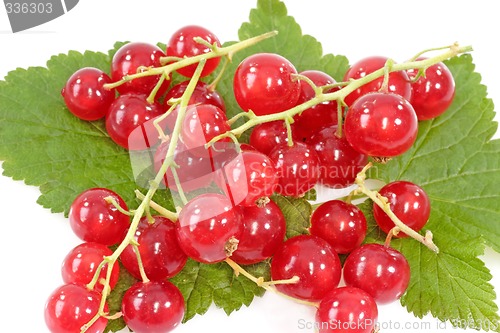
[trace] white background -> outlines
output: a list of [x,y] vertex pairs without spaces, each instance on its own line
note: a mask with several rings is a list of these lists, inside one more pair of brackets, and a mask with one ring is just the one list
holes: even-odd
[[[433,0],[407,1],[297,1],[285,0],[290,14],[298,21],[305,33],[312,35],[322,42],[325,53],[345,54],[352,62],[369,55],[387,55],[399,62],[426,48],[446,45],[456,42],[473,45],[475,62],[491,97],[495,101],[500,100],[497,36],[500,26],[492,1],[439,1]],[[51,55],[76,50],[108,51],[116,41],[166,42],[172,32],[183,25],[196,24],[205,26],[218,35],[221,41],[237,40],[237,30],[242,22],[247,21],[250,9],[256,7],[256,0],[220,1],[154,1],[82,0],[72,11],[56,20],[22,33],[11,34],[5,9],[0,6],[0,79],[17,67],[43,66]],[[46,332],[43,316],[43,307],[48,295],[61,284],[60,264],[67,252],[80,242],[72,233],[66,220],[61,214],[53,214],[35,203],[39,194],[38,189],[0,175],[0,218],[1,228],[0,247],[0,279],[1,283],[0,326],[3,332]],[[244,308],[228,317],[221,310],[213,308],[204,316],[198,316],[175,331],[180,333],[187,332],[214,331],[221,332],[310,333],[313,329],[303,329],[304,323],[314,321],[314,314],[311,309],[269,294],[255,301],[250,308]],[[455,332],[451,325],[440,323],[430,316],[420,320],[409,314],[397,304],[380,307],[380,321],[383,326],[382,332],[416,331]],[[484,259],[494,275],[493,284],[500,289],[500,255],[489,252]],[[487,223],[499,223],[500,221],[483,221]]]

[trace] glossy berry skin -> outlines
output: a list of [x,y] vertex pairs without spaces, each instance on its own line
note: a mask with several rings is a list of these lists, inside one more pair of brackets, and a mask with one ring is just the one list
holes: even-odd
[[322,299],[326,293],[334,289],[338,286],[341,276],[341,264],[338,256],[334,249],[324,240],[318,237],[309,235],[300,235],[288,239],[276,252],[273,257],[271,264],[271,272],[272,280],[282,280],[289,279],[295,276],[299,277],[299,282],[292,284],[277,284],[276,287],[279,291],[289,296],[304,300],[313,301],[318,301]]
[[408,286],[410,278],[410,267],[405,257],[397,250],[378,244],[365,244],[351,253],[347,258],[344,264],[343,274],[346,285],[359,288],[370,294],[378,304],[385,304],[393,302],[399,299],[404,293]]
[[231,259],[239,264],[244,265],[255,264],[271,257],[284,240],[286,231],[286,222],[283,214],[278,205],[272,201],[270,201],[263,206],[241,207],[244,227],[237,250],[232,254]]
[[[135,239],[139,244],[138,248],[146,275],[150,280],[157,281],[165,280],[174,276],[182,270],[187,260],[187,256],[181,249],[178,243],[175,225],[171,220],[161,216],[153,216],[153,223],[149,222],[147,217],[142,218],[135,234]],[[125,249],[120,256],[121,261],[124,267],[137,279],[141,279],[137,258],[133,247],[129,245]]]
[[344,128],[344,132],[347,140],[354,149],[366,155],[377,157],[392,157],[400,155],[410,149],[416,139],[418,130],[418,121],[414,110],[407,100],[396,94],[390,93],[370,93],[359,98],[351,107],[348,111],[345,119]]
[[296,105],[300,94],[300,84],[298,80],[293,80],[293,74],[297,74],[296,69],[290,61],[280,55],[272,53],[258,53],[250,56],[243,60],[236,69],[233,82],[233,88],[236,100],[240,107],[246,111],[252,110],[257,115],[263,115],[277,113],[288,109]]
[[311,234],[319,237],[327,241],[335,250],[338,254],[347,254],[360,246],[365,238],[367,230],[367,224],[366,219],[362,211],[354,205],[340,200],[330,200],[319,205],[311,216],[311,226],[309,230]]
[[[120,81],[124,76],[138,73],[139,67],[161,67],[160,58],[166,55],[158,46],[152,44],[140,42],[132,42],[124,45],[114,54],[111,65],[111,77],[113,81]],[[116,88],[120,94],[128,94],[128,93],[149,95],[152,90],[158,82],[160,77],[158,75],[154,76],[148,76],[132,80],[120,85]],[[166,91],[170,82],[166,79],[160,89],[160,93]]]
[[284,121],[273,121],[260,124],[254,127],[251,133],[249,140],[250,144],[256,149],[261,152],[267,155],[278,145],[282,144],[286,144],[288,141],[288,136],[286,127]]
[[316,312],[316,322],[319,327],[318,333],[372,333],[376,327],[376,323],[378,318],[378,308],[376,302],[369,294],[362,290],[351,286],[336,288],[329,293],[322,299]]
[[[417,81],[411,84],[413,91],[412,97],[410,102],[414,108],[418,118],[420,121],[432,119],[444,113],[449,107],[453,101],[455,94],[455,84],[454,79],[450,71],[446,65],[442,63],[437,63],[426,69],[425,76],[421,76]],[[413,79],[417,76],[418,70],[407,70],[409,78]],[[420,58],[416,60],[422,60],[425,58]]]
[[[303,142],[323,128],[338,124],[338,109],[336,101],[325,101],[305,110],[301,114],[294,117],[294,122],[292,125],[293,135],[295,139]],[[336,81],[330,76],[322,71],[314,70],[309,70],[298,73],[310,79],[315,85],[319,87],[335,83]],[[315,97],[315,92],[311,85],[302,79],[300,82],[300,95],[296,105],[306,102]],[[339,88],[334,88],[325,92],[329,93],[339,90]]]
[[229,199],[220,194],[214,193],[206,193],[196,197],[188,202],[179,215],[179,219],[176,225],[177,236],[181,249],[191,258],[199,262],[206,263],[215,263],[225,260],[234,250],[233,246],[236,240],[239,240],[243,230],[243,226],[241,212],[232,205]]
[[[200,37],[211,45],[215,44],[219,47],[221,46],[220,42],[214,34],[204,27],[194,25],[190,25],[181,28],[172,34],[168,42],[167,55],[171,57],[177,57],[181,58],[201,55],[211,52],[210,48],[200,43],[194,41],[193,38]],[[202,71],[201,76],[202,77],[209,75],[215,70],[220,62],[220,57],[216,57],[207,60]],[[179,69],[176,71],[180,74],[187,77],[192,77],[198,64],[194,64]]]
[[[201,104],[210,104],[216,106],[224,112],[226,111],[224,101],[221,95],[215,90],[211,89],[209,85],[202,81],[198,81],[192,94],[189,100],[188,105]],[[170,89],[165,96],[165,101],[168,101],[172,98],[181,98],[187,87],[190,81],[186,80],[177,84]]]
[[167,281],[151,281],[147,283],[138,282],[128,289],[123,296],[122,305],[123,318],[128,327],[136,333],[166,333],[171,331],[179,325],[183,318],[185,310],[185,303],[182,294],[176,286]]
[[128,210],[127,205],[118,194],[108,189],[102,188],[91,188],[81,193],[73,202],[70,208],[69,215],[69,219],[70,225],[74,233],[81,239],[87,242],[94,242],[109,246],[122,241],[130,224],[129,217],[118,210],[112,203],[108,203],[105,199],[107,197],[112,197],[124,210]]
[[[361,78],[379,69],[383,68],[388,58],[380,56],[371,56],[360,60],[351,66],[344,76],[344,81]],[[405,71],[400,71],[389,74],[388,92],[397,94],[409,101],[412,95],[412,89],[408,75]],[[350,106],[360,97],[372,92],[378,92],[381,88],[384,80],[383,76],[362,86],[351,93],[345,98],[344,102],[349,106]]]
[[[84,285],[89,284],[92,280],[98,267],[104,259],[104,257],[112,255],[114,253],[106,246],[98,243],[90,242],[79,244],[68,253],[63,262],[61,271],[63,280],[65,284],[74,283]],[[112,269],[111,278],[109,282],[110,288],[113,289],[117,282],[119,277],[119,265],[115,264]],[[101,270],[99,276],[99,280],[106,280],[108,266],[106,263]],[[95,284],[94,289],[99,292],[102,292],[104,285],[99,281]]]
[[[387,198],[390,205],[391,210],[401,221],[414,230],[418,232],[424,227],[428,220],[430,215],[431,207],[430,199],[424,190],[419,186],[413,183],[406,181],[396,181],[385,185],[380,189],[379,194]],[[394,223],[389,217],[378,205],[374,204],[373,209],[374,218],[378,225],[385,233],[389,233],[391,229],[395,227]],[[396,237],[408,237],[405,233],[399,232]]]
[[201,104],[196,106],[192,106],[187,109],[184,120],[182,125],[181,134],[183,141],[188,149],[195,149],[203,146],[215,137],[228,131],[231,129],[227,122],[227,118],[224,112],[216,106],[209,104]]
[[153,124],[153,120],[164,113],[163,107],[157,103],[150,103],[146,101],[147,95],[136,95],[128,94],[119,96],[111,105],[106,116],[106,129],[108,134],[115,143],[126,149],[133,150],[142,150],[155,145],[158,140],[158,133]]
[[[98,312],[102,295],[96,291],[90,291],[85,286],[76,284],[66,284],[53,291],[46,304],[44,314],[47,327],[51,333],[77,333],[81,331],[81,327],[89,322]],[[101,316],[86,332],[91,333],[103,333],[109,320]],[[104,309],[107,313],[108,309],[106,305]]]
[[[179,167],[176,171],[179,181],[183,191],[188,192],[208,187],[213,179],[213,160],[211,160],[209,152],[203,147],[198,147],[194,149],[188,149],[181,139],[179,140],[175,148],[174,155],[174,161]],[[170,140],[160,144],[155,151],[154,161],[155,175],[159,172],[168,151]],[[171,168],[168,169],[163,178],[163,185],[173,191],[179,191]]]
[[368,156],[356,150],[350,145],[345,136],[340,138],[336,136],[337,126],[334,125],[321,130],[305,141],[316,151],[319,160],[320,168],[319,183],[325,186],[333,188],[344,188],[353,184],[357,175],[368,162]]
[[276,170],[279,181],[276,192],[282,195],[297,197],[301,196],[314,187],[318,181],[319,175],[319,160],[315,151],[305,143],[296,142],[291,147],[287,144],[276,146],[269,154],[270,159],[274,162],[274,167]]
[[67,81],[61,92],[66,105],[71,113],[83,120],[92,121],[100,119],[104,117],[109,107],[115,98],[115,94],[114,90],[108,90],[104,88],[104,85],[112,82],[111,78],[106,73],[96,68],[86,67],[76,71]]
[[242,151],[242,152],[222,165],[216,176],[216,183],[224,192],[234,205],[254,206],[259,198],[272,196],[278,185],[278,177],[272,161],[269,157],[262,153],[255,151]]

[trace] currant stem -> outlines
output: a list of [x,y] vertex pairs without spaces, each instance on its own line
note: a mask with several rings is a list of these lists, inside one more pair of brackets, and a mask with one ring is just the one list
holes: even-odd
[[430,231],[426,232],[425,237],[415,231],[409,227],[396,216],[392,211],[388,202],[387,198],[381,196],[378,192],[370,190],[365,186],[366,175],[366,171],[373,165],[370,161],[357,176],[355,180],[355,183],[358,187],[357,191],[362,193],[369,197],[376,204],[389,216],[399,230],[423,244],[435,253],[439,253],[439,248],[434,244],[432,234]]
[[[178,213],[171,212],[171,211],[158,204],[152,200],[150,200],[149,205],[152,208],[156,211],[161,215],[165,217],[174,222],[177,221],[178,217]],[[144,200],[145,198],[144,194],[142,194],[139,190],[135,190],[136,197],[140,200]]]
[[133,250],[135,252],[138,264],[140,275],[143,282],[143,283],[147,283],[150,281],[146,274],[140,252],[137,244],[132,244]]
[[108,203],[111,204],[121,213],[128,216],[133,216],[134,214],[134,212],[126,210],[120,206],[118,202],[111,196],[109,196],[103,199]]
[[209,52],[192,57],[183,58],[173,63],[166,64],[170,61],[172,61],[172,57],[163,57],[159,60],[163,66],[151,68],[145,71],[125,76],[120,80],[109,84],[105,84],[103,88],[110,90],[134,79],[150,76],[161,75],[168,77],[174,71],[187,66],[199,63],[202,60],[206,60],[223,56],[227,56],[231,60],[234,54],[239,51],[255,44],[263,40],[276,36],[278,32],[276,31],[273,31],[236,43],[226,47],[214,48]]
[[[252,117],[244,124],[229,131],[238,137],[243,133],[253,127],[262,123],[279,120],[284,120],[293,117],[298,114],[311,107],[324,102],[335,100],[342,104],[346,96],[362,86],[376,79],[392,72],[403,71],[411,69],[422,69],[427,68],[435,64],[456,56],[460,54],[468,52],[472,50],[471,46],[460,47],[458,44],[454,44],[444,52],[431,58],[394,64],[390,68],[384,67],[379,69],[359,79],[349,81],[342,89],[329,93],[322,93],[305,102],[287,110],[277,113],[266,115]],[[228,136],[228,131],[212,139],[212,143]]]

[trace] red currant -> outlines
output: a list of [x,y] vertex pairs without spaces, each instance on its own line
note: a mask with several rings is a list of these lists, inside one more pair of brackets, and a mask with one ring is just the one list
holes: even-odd
[[282,144],[286,144],[288,141],[288,136],[286,127],[284,121],[273,121],[260,124],[254,127],[251,133],[249,140],[250,144],[257,150],[267,155],[268,155],[272,149],[278,145]]
[[382,304],[390,303],[400,298],[404,293],[408,286],[410,278],[410,267],[405,257],[397,250],[378,244],[365,244],[354,251],[348,256],[344,264],[343,275],[346,285],[348,285],[362,289],[371,295],[377,303]]
[[[419,77],[417,81],[412,83],[413,94],[410,101],[415,110],[419,120],[426,120],[435,118],[445,112],[452,103],[455,93],[455,86],[454,79],[450,71],[446,65],[442,63],[438,63],[431,66],[425,70],[425,75]],[[410,79],[414,79],[418,75],[418,70],[407,70]],[[416,60],[422,60],[425,58],[420,58]]]
[[[62,278],[65,283],[75,283],[85,285],[89,284],[92,280],[98,267],[104,259],[104,257],[112,255],[114,253],[106,246],[98,243],[88,242],[77,246],[68,253],[63,262],[62,267]],[[100,273],[98,282],[95,285],[95,290],[102,292],[104,285],[100,282],[106,279],[108,264],[105,264],[102,268]],[[118,281],[119,275],[119,265],[115,264],[113,267],[109,284],[109,285],[112,290]]]
[[102,71],[96,68],[86,67],[77,71],[69,78],[61,92],[66,105],[71,113],[83,120],[93,121],[103,118],[115,97],[115,92],[112,90],[108,90],[103,87],[104,85],[112,82],[111,78]]
[[217,136],[226,132],[231,129],[227,122],[227,118],[224,112],[216,106],[207,104],[198,105],[189,107],[184,118],[181,133],[183,141],[188,149],[194,149],[198,147],[203,147],[207,143]]
[[[224,100],[218,92],[202,81],[198,81],[194,90],[190,98],[188,103],[189,105],[202,104],[210,104],[216,106],[224,112],[226,111],[225,106]],[[181,98],[185,91],[190,81],[184,81],[177,84],[170,89],[165,96],[165,101],[168,101],[173,98]],[[171,130],[174,128],[172,126]]]
[[[326,101],[305,110],[301,114],[294,117],[294,123],[292,124],[293,134],[295,140],[304,141],[323,128],[338,124],[338,119],[337,113],[338,113],[336,101]],[[330,76],[322,71],[314,70],[309,70],[298,73],[310,79],[315,85],[319,87],[335,83],[335,80]],[[301,104],[315,97],[316,93],[309,83],[301,79],[300,84],[301,91],[297,104]],[[339,90],[339,88],[333,88],[326,92],[333,92]]]
[[276,192],[282,195],[297,197],[301,196],[314,187],[318,181],[319,175],[319,160],[316,152],[305,143],[295,142],[292,147],[287,144],[283,144],[275,147],[268,155],[274,163],[277,174],[279,180],[279,184],[276,189]]
[[[431,206],[429,197],[423,189],[416,184],[406,181],[396,181],[386,185],[380,189],[379,194],[387,198],[392,212],[404,223],[415,231],[419,231],[424,227],[428,220],[430,215]],[[394,223],[390,218],[379,206],[374,203],[373,208],[374,217],[378,225],[385,233],[389,233],[391,229],[395,227]],[[400,232],[396,237],[407,237],[406,233]]]
[[[73,333],[80,332],[82,327],[90,321],[98,312],[102,295],[96,291],[88,290],[85,286],[76,284],[66,284],[53,291],[46,304],[44,313],[45,317],[45,322],[51,333]],[[104,317],[100,317],[97,321],[88,328],[85,332],[92,333],[103,333],[109,321]],[[107,312],[108,308],[106,304],[104,311]]]
[[[372,56],[363,59],[353,64],[344,76],[344,81],[362,78],[375,71],[384,67],[388,58],[379,56]],[[397,71],[389,74],[389,78],[388,91],[399,95],[409,101],[412,94],[412,90],[409,78],[405,71]],[[347,105],[350,106],[360,97],[372,92],[378,92],[381,88],[384,80],[383,76],[362,86],[351,93],[344,100]]]
[[357,175],[368,162],[368,157],[364,154],[357,151],[351,146],[344,136],[340,138],[336,135],[337,130],[337,126],[335,125],[323,129],[307,140],[308,143],[317,153],[320,165],[319,170],[319,183],[328,187],[335,188],[343,188],[353,184]]
[[158,133],[153,124],[153,120],[164,113],[163,107],[157,103],[150,103],[146,101],[147,95],[138,95],[126,94],[118,97],[111,105],[106,116],[106,129],[109,135],[114,142],[126,149],[135,150],[142,150],[155,145],[158,140]]
[[330,200],[318,206],[311,216],[311,222],[310,233],[327,241],[335,250],[338,254],[345,254],[349,253],[361,245],[366,235],[367,229],[367,224],[366,219],[363,213],[359,208],[352,204],[347,203],[340,200]]
[[233,206],[228,198],[220,194],[214,193],[206,193],[196,197],[188,202],[179,215],[179,219],[176,225],[177,234],[180,246],[185,253],[194,260],[204,263],[214,263],[222,261],[232,254],[243,230],[243,224],[240,210]]
[[122,300],[122,310],[123,318],[129,329],[137,333],[148,333],[157,332],[166,333],[171,331],[179,325],[183,318],[185,310],[185,303],[182,295],[179,289],[174,285],[167,281],[151,281],[147,283],[139,282],[135,284],[126,291]]
[[[142,218],[135,234],[135,239],[139,244],[138,248],[146,275],[150,279],[156,281],[164,280],[172,277],[182,270],[187,260],[187,256],[181,249],[178,243],[176,232],[175,224],[167,218],[160,216],[153,216],[153,222],[150,222],[146,216]],[[121,261],[125,268],[137,279],[141,279],[137,258],[136,254],[132,246],[128,245],[120,256]]]
[[283,214],[278,205],[272,201],[270,201],[263,206],[241,207],[244,227],[237,250],[232,254],[231,259],[240,264],[245,265],[254,264],[271,257],[284,240],[286,231],[286,222]]
[[323,298],[324,294],[338,287],[341,276],[341,265],[339,257],[333,248],[324,240],[318,237],[309,235],[300,235],[288,239],[274,254],[271,264],[271,275],[273,280],[283,280],[290,279],[296,276],[300,279],[297,283],[289,284],[277,284],[276,287],[279,291],[289,296],[300,299],[312,301],[317,301]]
[[414,109],[408,101],[397,94],[377,92],[364,95],[355,101],[348,111],[346,117],[344,127],[345,136],[347,140],[354,149],[366,155],[377,157],[392,157],[400,155],[409,150],[417,138],[418,122]]
[[378,310],[376,302],[369,294],[362,290],[351,286],[347,286],[332,290],[330,293],[326,294],[322,300],[316,313],[316,321],[319,327],[319,333],[371,333],[375,330],[378,317]]
[[111,196],[124,210],[128,210],[127,205],[119,195],[109,189],[101,188],[92,188],[81,193],[72,203],[69,213],[69,221],[72,229],[77,236],[81,239],[88,242],[95,242],[106,245],[113,245],[123,240],[126,232],[130,224],[129,217],[121,212],[111,203],[104,199]]
[[274,192],[278,185],[278,179],[276,171],[270,158],[262,153],[254,151],[242,151],[241,153],[221,166],[216,176],[216,181],[219,187],[222,189],[235,205],[254,206],[259,198],[271,196]]
[[[139,42],[133,42],[126,44],[119,48],[113,57],[111,65],[111,78],[115,81],[119,81],[125,76],[138,73],[149,67],[161,67],[160,58],[166,55],[158,46],[147,43]],[[139,78],[129,81],[117,87],[118,92],[121,94],[135,93],[136,94],[145,94],[149,95],[152,90],[159,81],[159,75]],[[166,79],[162,85],[161,91],[165,92],[170,82]],[[162,95],[160,92],[157,96]]]
[[[191,25],[180,28],[172,35],[168,43],[167,56],[183,58],[186,57],[192,57],[208,53],[212,50],[207,46],[201,43],[194,41],[194,37],[200,37],[211,45],[221,46],[221,45],[217,37],[211,32],[205,28],[200,26]],[[207,76],[215,70],[220,62],[220,57],[216,57],[207,60],[201,74],[201,77]],[[180,74],[187,77],[192,77],[198,64],[194,64],[179,69],[176,71]]]
[[243,60],[239,65],[236,70],[233,83],[233,88],[236,100],[242,109],[246,111],[252,111],[257,115],[263,115],[277,113],[288,109],[296,105],[300,94],[300,82],[293,79],[293,74],[297,74],[296,69],[290,61],[280,55],[271,53],[259,53],[250,56]]

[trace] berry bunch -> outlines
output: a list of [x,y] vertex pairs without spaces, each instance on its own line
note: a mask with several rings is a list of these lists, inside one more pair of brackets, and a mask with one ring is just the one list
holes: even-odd
[[[320,332],[371,332],[375,329],[378,313],[377,305],[395,301],[404,294],[410,279],[410,265],[401,253],[390,247],[391,237],[413,237],[435,250],[431,235],[418,234],[430,216],[430,201],[423,189],[407,180],[388,183],[377,192],[367,189],[364,182],[371,160],[379,161],[403,154],[414,144],[417,135],[418,121],[433,118],[446,111],[454,96],[453,78],[441,60],[456,55],[457,47],[436,58],[418,58],[398,66],[387,58],[369,57],[353,65],[340,84],[326,73],[311,69],[299,73],[290,61],[278,54],[260,52],[244,59],[234,72],[233,89],[236,100],[243,112],[228,120],[223,99],[216,91],[216,82],[209,84],[200,80],[216,70],[222,58],[272,35],[264,35],[223,48],[214,34],[199,26],[186,26],[173,33],[166,50],[144,43],[129,43],[121,47],[112,58],[110,76],[97,68],[81,68],[69,78],[61,93],[70,112],[85,121],[104,119],[109,136],[117,145],[130,150],[145,150],[152,153],[151,170],[156,175],[147,194],[136,193],[141,202],[137,209],[130,210],[119,194],[104,188],[90,188],[75,198],[69,213],[70,224],[76,235],[85,242],[72,250],[64,260],[62,271],[64,285],[51,294],[45,309],[46,323],[50,330],[57,333],[102,332],[109,320],[122,316],[129,328],[138,333],[169,332],[181,322],[186,307],[180,290],[168,280],[182,270],[188,258],[206,264],[223,262],[265,288],[314,305]],[[330,200],[319,205],[312,214],[308,233],[286,239],[287,222],[279,206],[272,200],[274,195],[302,197],[319,183],[331,188],[343,188],[355,184],[355,193],[362,193],[373,200],[374,217],[381,230],[388,234],[386,244],[364,244],[368,223],[363,212],[349,200]],[[105,300],[118,281],[120,269],[125,269],[138,280],[123,296],[121,312],[110,314]],[[162,185],[180,197],[179,210],[172,212],[156,204],[151,198]],[[247,273],[241,265],[254,264],[270,260],[272,280],[266,282]],[[239,144],[236,138],[251,129],[249,144]],[[188,78],[170,88],[173,72]],[[240,127],[233,126],[240,117],[248,119]],[[343,268],[338,254],[348,255]],[[345,286],[338,286],[343,275]]]

